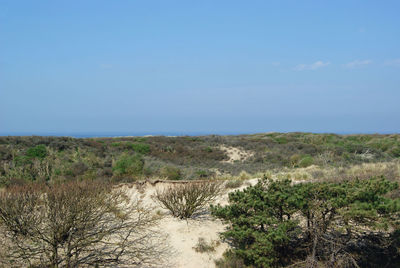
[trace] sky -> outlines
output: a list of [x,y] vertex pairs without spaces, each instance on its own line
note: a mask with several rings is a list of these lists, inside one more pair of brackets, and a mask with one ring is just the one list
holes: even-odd
[[231,134],[265,132],[289,132],[294,131],[348,133],[400,133],[400,1],[352,1],[286,1],[226,0],[180,1],[169,0],[121,1],[92,0],[46,1],[0,0],[0,135],[34,135],[85,133],[140,134],[172,133],[187,134],[198,133]]

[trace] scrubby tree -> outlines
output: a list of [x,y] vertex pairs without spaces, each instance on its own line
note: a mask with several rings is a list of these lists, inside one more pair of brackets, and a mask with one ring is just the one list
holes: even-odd
[[49,186],[34,184],[12,187],[0,193],[0,231],[2,238],[0,243],[1,261],[6,266],[54,267],[103,266],[127,265],[140,266],[151,266],[161,260],[166,252],[155,229],[159,217],[152,214],[152,209],[144,206],[140,202],[131,200],[121,191],[116,189],[105,183],[83,182],[71,182],[62,184]]

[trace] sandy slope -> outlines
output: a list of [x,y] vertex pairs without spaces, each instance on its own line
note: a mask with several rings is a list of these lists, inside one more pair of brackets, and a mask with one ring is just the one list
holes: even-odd
[[220,149],[225,152],[228,157],[228,159],[221,162],[229,163],[233,163],[237,161],[244,161],[253,156],[254,154],[253,152],[249,151],[236,147],[232,147],[220,146]]
[[[154,207],[155,211],[166,215],[160,222],[161,231],[169,236],[165,243],[169,245],[171,249],[171,253],[169,258],[167,267],[197,268],[208,267],[215,267],[214,260],[220,258],[228,246],[225,242],[221,241],[214,252],[210,253],[198,253],[192,248],[196,246],[200,237],[204,238],[207,242],[219,240],[219,233],[223,231],[225,227],[223,223],[219,220],[214,218],[207,214],[195,219],[186,220],[182,220],[172,217],[167,210],[161,208],[152,198],[157,189],[162,189],[173,184],[166,182],[160,182],[154,185],[146,183],[141,186],[124,186],[128,194],[131,198],[139,198],[145,204]],[[227,204],[227,200],[228,192],[224,192],[214,203]],[[254,185],[258,179],[253,179],[246,182],[247,185],[250,184]],[[245,188],[244,184],[241,188]]]

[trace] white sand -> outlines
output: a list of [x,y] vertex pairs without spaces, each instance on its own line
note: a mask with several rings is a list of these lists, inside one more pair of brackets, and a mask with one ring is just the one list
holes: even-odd
[[[211,215],[207,214],[196,219],[181,220],[170,215],[168,211],[160,207],[152,198],[157,189],[161,189],[173,185],[173,183],[165,182],[160,182],[153,185],[147,182],[141,186],[126,185],[122,186],[127,190],[128,195],[132,198],[139,198],[144,204],[155,207],[155,211],[167,215],[161,220],[160,225],[162,232],[169,235],[166,242],[171,248],[171,252],[168,267],[196,268],[211,267],[215,267],[214,260],[218,259],[228,247],[227,243],[220,240],[219,234],[224,231],[225,225],[219,220],[212,217]],[[215,251],[210,253],[200,253],[193,250],[201,236],[208,243],[215,241],[221,242],[215,247]],[[214,203],[219,203],[223,205],[228,204],[228,192],[224,192]],[[241,188],[243,188],[250,184],[254,185],[258,179],[253,179],[246,182]]]
[[237,147],[232,147],[220,146],[220,149],[225,152],[228,157],[228,159],[227,160],[223,160],[222,162],[229,163],[233,163],[236,161],[244,161],[254,155],[254,152],[248,151],[245,150]]

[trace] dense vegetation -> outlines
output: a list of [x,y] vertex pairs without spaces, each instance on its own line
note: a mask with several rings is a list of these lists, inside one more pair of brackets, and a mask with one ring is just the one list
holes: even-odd
[[229,196],[230,204],[224,207],[218,206],[211,207],[214,214],[230,223],[230,228],[222,235],[232,243],[233,248],[225,254],[225,259],[216,262],[221,267],[242,267],[246,266],[263,267],[289,266],[294,267],[399,267],[400,263],[399,244],[399,220],[400,204],[398,184],[383,178],[373,178],[366,180],[358,180],[335,182],[319,182],[294,184],[289,180],[280,180],[276,181],[264,179],[257,184],[242,191],[233,192]]
[[[27,181],[66,181],[74,178],[83,179],[96,179],[101,178],[116,181],[130,181],[140,178],[155,176],[171,179],[193,179],[214,176],[220,174],[227,174],[238,175],[242,170],[250,173],[263,172],[269,169],[287,167],[306,167],[311,165],[326,166],[344,166],[358,163],[388,161],[400,158],[400,135],[347,135],[296,133],[268,133],[264,134],[230,136],[166,137],[162,136],[146,137],[98,138],[46,137],[35,136],[27,137],[0,137],[0,184],[5,185]],[[249,157],[233,163],[227,161],[228,156],[221,147],[234,147],[249,153]]]

